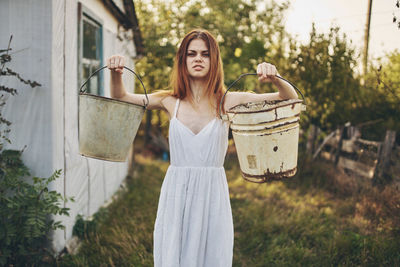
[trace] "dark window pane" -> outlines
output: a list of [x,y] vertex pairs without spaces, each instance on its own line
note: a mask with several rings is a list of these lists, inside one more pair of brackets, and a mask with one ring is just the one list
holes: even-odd
[[97,58],[96,47],[96,41],[99,42],[99,31],[100,31],[99,27],[85,20],[83,20],[83,56],[84,58],[95,59]]
[[[97,69],[101,66],[102,50],[102,26],[98,22],[94,20],[90,17],[84,14],[81,21],[82,25],[82,38],[81,45],[82,57],[80,58],[81,70],[80,68],[81,73],[82,83]],[[100,72],[94,76],[86,83],[85,87],[86,93],[98,95],[103,95],[103,86],[102,73]]]

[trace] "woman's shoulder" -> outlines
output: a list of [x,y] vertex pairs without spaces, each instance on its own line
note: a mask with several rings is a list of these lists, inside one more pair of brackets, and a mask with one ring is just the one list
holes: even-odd
[[166,95],[162,100],[162,104],[165,110],[166,110],[169,114],[171,118],[171,114],[172,115],[175,108],[176,103],[177,99],[175,96],[171,95]]
[[172,95],[165,95],[163,98],[162,102],[164,103],[162,104],[175,104],[178,98]]
[[173,102],[176,101],[176,97],[174,97],[172,92],[169,90],[159,90],[155,92],[154,92],[149,95],[150,98],[155,100],[155,102],[159,102],[162,106],[168,105],[169,102]]

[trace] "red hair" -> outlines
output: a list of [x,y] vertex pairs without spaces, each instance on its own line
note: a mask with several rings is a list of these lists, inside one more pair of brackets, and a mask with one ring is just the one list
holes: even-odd
[[188,99],[193,105],[194,99],[190,89],[189,76],[186,63],[187,53],[188,48],[191,41],[196,39],[200,39],[204,41],[209,52],[210,58],[210,68],[207,77],[206,89],[205,93],[212,107],[216,107],[216,114],[219,114],[219,104],[225,91],[223,68],[218,44],[215,38],[206,30],[200,29],[196,29],[189,32],[183,39],[174,60],[174,64],[171,75],[170,86],[171,90],[169,94],[177,98],[182,99],[188,97]]

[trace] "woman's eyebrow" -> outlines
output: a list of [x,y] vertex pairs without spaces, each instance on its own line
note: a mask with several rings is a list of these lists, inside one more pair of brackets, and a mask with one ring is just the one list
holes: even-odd
[[187,51],[190,52],[198,52],[196,51],[205,52],[210,52],[207,50],[194,50],[190,49],[190,50]]

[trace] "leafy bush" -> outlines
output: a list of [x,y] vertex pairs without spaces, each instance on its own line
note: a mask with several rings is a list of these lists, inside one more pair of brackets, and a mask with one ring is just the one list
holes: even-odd
[[85,218],[81,215],[80,214],[77,216],[75,224],[73,228],[73,235],[76,236],[81,239],[87,238],[89,235],[98,231],[101,224],[105,222],[108,217],[109,213],[108,209],[102,207],[92,216],[94,217],[90,220],[85,220]]
[[[65,229],[59,220],[56,222],[48,216],[51,214],[68,215],[69,208],[62,208],[62,201],[68,201],[68,198],[63,198],[61,194],[55,191],[49,191],[48,185],[61,175],[61,170],[57,170],[48,178],[33,177],[33,185],[23,180],[29,173],[28,169],[23,163],[21,159],[22,151],[8,150],[3,150],[0,155],[0,248],[1,252],[0,257],[0,264],[22,266],[42,263],[46,256],[51,256],[51,252],[46,249],[48,240],[48,234],[50,230]],[[73,202],[73,197],[69,199]]]

